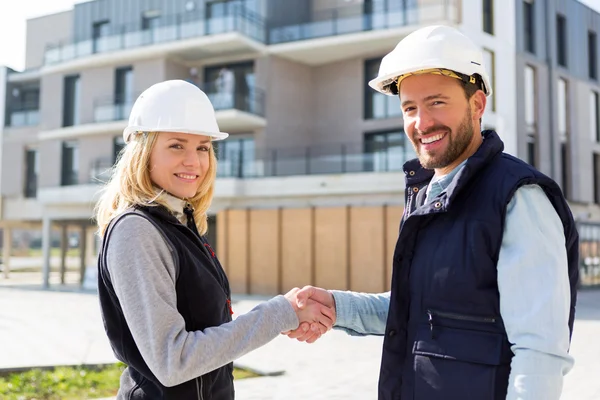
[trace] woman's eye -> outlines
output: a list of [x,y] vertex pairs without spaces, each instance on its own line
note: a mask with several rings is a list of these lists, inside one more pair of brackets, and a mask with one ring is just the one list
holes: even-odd
[[205,151],[203,152],[209,151],[209,147],[205,146],[201,146],[197,149],[200,151]]
[[171,148],[178,149],[182,149],[182,146],[179,144],[174,144],[169,147]]

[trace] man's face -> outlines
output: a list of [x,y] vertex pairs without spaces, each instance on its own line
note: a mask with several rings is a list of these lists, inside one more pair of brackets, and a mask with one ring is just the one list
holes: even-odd
[[448,167],[466,151],[474,137],[473,117],[470,104],[459,81],[454,78],[431,74],[409,76],[401,82],[399,91],[406,135],[411,141],[422,166],[427,169],[442,169]]

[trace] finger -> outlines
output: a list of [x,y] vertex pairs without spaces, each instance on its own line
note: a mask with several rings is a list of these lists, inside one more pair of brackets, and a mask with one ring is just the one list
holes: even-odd
[[321,337],[321,334],[315,333],[317,334],[314,334],[309,338],[306,340],[306,343],[312,344],[313,343]]
[[302,322],[297,329],[294,330],[287,336],[293,339],[298,338],[304,335],[308,332],[310,332],[310,326],[308,322]]
[[333,320],[329,317],[323,313],[323,310],[322,312],[317,314],[315,320],[315,322],[317,322],[325,326],[328,330],[332,328],[333,326]]
[[326,306],[322,306],[320,309],[321,313],[327,317],[332,321],[332,324],[334,322],[336,318],[336,314],[334,310],[331,308]]
[[[313,338],[317,333],[310,331],[308,331],[298,338],[297,340],[303,342],[307,342]],[[313,341],[314,343],[314,340]]]

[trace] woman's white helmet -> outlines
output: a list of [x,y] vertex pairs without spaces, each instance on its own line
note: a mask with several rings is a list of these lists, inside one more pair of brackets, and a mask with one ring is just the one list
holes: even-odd
[[140,94],[133,106],[130,115],[128,125],[123,132],[124,143],[130,142],[136,134],[146,132],[176,132],[208,136],[215,140],[221,140],[227,138],[230,134],[219,131],[213,106],[206,94],[194,84],[181,80],[168,80],[153,85]]
[[400,41],[394,49],[382,59],[377,77],[369,82],[369,86],[382,93],[389,95],[397,95],[399,81],[410,75],[426,73],[436,73],[454,77],[467,82],[477,83],[487,96],[491,95],[492,89],[489,76],[486,70],[481,49],[462,33],[458,30],[448,26],[436,25],[422,28],[413,32]]

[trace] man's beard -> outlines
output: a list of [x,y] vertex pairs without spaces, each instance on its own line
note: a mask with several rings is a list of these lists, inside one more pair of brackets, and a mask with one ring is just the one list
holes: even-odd
[[438,169],[447,167],[462,155],[470,144],[474,134],[471,111],[470,106],[454,136],[452,131],[449,127],[442,125],[437,125],[424,132],[417,132],[419,137],[426,135],[433,132],[439,132],[443,131],[447,132],[443,140],[447,138],[448,142],[446,149],[441,154],[439,151],[429,152],[422,151],[422,143],[418,140],[413,142],[418,158],[424,169]]

